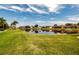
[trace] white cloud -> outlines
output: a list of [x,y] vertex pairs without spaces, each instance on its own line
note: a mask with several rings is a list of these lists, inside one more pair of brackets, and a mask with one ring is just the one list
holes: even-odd
[[79,14],[74,15],[68,16],[67,16],[66,20],[69,21],[79,22]]
[[37,20],[39,21],[34,21],[37,23],[45,23],[45,21]]
[[0,9],[3,9],[13,11],[17,11],[28,12],[26,11],[31,12],[33,12],[34,11],[40,14],[49,14],[49,12],[61,13],[60,12],[59,10],[63,8],[64,8],[64,7],[57,4],[37,4],[37,6],[42,6],[40,7],[45,6],[49,9],[47,10],[49,11],[41,10],[37,8],[32,5],[28,4],[29,8],[22,8],[18,6],[13,6],[15,5],[11,6],[7,6],[9,7],[4,6],[0,6]]
[[68,20],[72,21],[79,22],[79,17],[71,17],[66,20]]
[[34,12],[30,9],[32,8],[23,8],[16,6],[11,6],[10,8],[21,11],[25,12],[29,11],[27,12]]
[[10,6],[9,8],[16,10],[23,11],[24,11],[23,8],[21,8],[17,6]]
[[34,12],[30,9],[32,8],[23,8],[16,6],[12,6],[9,8],[16,10],[24,12],[28,12],[26,11],[30,12]]
[[79,11],[79,4],[74,4],[70,7],[73,8],[74,8]]
[[58,5],[56,4],[45,4],[45,6],[47,6],[49,10],[49,12],[53,12],[51,11],[56,12]]
[[37,4],[37,6],[42,6],[40,7],[44,6],[48,8],[48,11],[41,10],[36,8],[36,7],[33,6],[28,4],[29,7],[33,10],[41,14],[43,13],[48,14],[49,12],[53,12],[58,14],[59,13],[61,12],[58,10],[64,9],[62,8],[66,8],[64,6],[57,4]]
[[41,21],[39,20],[34,22],[37,23],[43,25],[41,24],[46,25],[52,25],[56,24],[60,25],[64,24],[63,25],[67,23],[73,23],[73,24],[78,22],[70,21],[50,21],[52,20],[48,21]]
[[75,8],[79,8],[79,4],[74,4],[70,7],[74,8],[77,7]]
[[49,12],[61,13],[59,11],[59,10],[65,8],[64,6],[60,6],[59,4],[45,4],[45,6],[47,6],[49,10]]
[[8,8],[1,6],[0,5],[0,9],[8,9]]
[[25,10],[25,11],[32,12],[34,12],[30,9],[32,8],[28,8],[26,9]]
[[44,13],[47,14],[48,12],[41,10],[40,10],[36,8],[31,5],[28,5],[30,8],[40,14]]
[[16,11],[27,12],[34,12],[30,9],[32,8],[22,8],[18,6],[7,6],[9,7],[4,6],[0,6],[0,9],[8,10],[16,12]]
[[56,24],[60,24],[58,25],[69,23],[76,23],[72,21],[49,21],[49,23]]
[[0,6],[0,9],[8,10],[12,11],[16,11],[12,9],[11,9],[8,7]]

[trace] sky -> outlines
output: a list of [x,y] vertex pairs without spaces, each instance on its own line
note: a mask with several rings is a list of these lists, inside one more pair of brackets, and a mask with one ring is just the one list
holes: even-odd
[[3,17],[7,21],[9,25],[15,20],[18,21],[17,27],[18,26],[33,25],[37,24],[41,26],[48,26],[46,25],[53,26],[55,24],[61,25],[67,23],[78,23],[79,21],[79,4],[0,4],[0,17]]

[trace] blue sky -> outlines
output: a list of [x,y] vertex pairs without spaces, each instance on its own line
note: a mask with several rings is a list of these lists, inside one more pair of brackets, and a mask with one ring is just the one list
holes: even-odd
[[43,25],[51,25],[52,26],[54,24],[58,24],[73,23],[78,23],[79,21],[79,5],[77,4],[0,4],[0,17],[4,17],[10,25],[14,20],[16,20],[20,23],[16,26],[30,25],[36,25],[34,24]]

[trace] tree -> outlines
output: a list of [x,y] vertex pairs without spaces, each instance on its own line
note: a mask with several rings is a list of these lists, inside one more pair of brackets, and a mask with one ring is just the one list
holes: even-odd
[[26,26],[25,27],[25,31],[30,31],[31,29],[32,28],[28,25]]
[[17,21],[14,21],[11,23],[11,27],[14,29],[16,29],[16,24],[18,24],[18,22]]
[[9,28],[9,27],[5,19],[3,18],[4,17],[0,18],[0,30],[4,30],[8,28]]
[[76,24],[79,25],[79,23]]
[[33,30],[37,30],[35,31],[39,30],[38,24],[35,24]]
[[79,28],[79,23],[77,23],[77,28]]
[[64,25],[68,26],[72,26],[72,23],[67,23]]
[[57,26],[57,24],[54,24],[54,26]]
[[38,27],[38,24],[35,24],[35,27]]
[[58,25],[56,24],[54,24],[54,28],[58,28]]

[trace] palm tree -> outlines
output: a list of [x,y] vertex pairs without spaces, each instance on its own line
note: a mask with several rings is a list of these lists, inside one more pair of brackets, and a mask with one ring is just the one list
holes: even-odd
[[7,25],[8,27],[8,24],[6,22],[6,21],[3,17],[1,18],[0,19],[0,25],[1,29],[5,29],[6,25],[6,23]]
[[0,25],[4,25],[2,24],[6,23],[6,20],[2,18],[0,18]]
[[14,21],[11,23],[11,27],[14,29],[16,29],[16,24],[18,24],[18,22],[17,21]]

